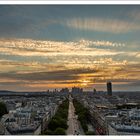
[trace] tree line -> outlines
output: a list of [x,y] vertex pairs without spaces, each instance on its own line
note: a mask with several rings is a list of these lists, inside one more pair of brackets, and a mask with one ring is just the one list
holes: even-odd
[[68,127],[67,123],[68,113],[69,103],[68,99],[65,100],[61,103],[63,104],[60,104],[56,113],[52,118],[48,124],[48,127],[43,134],[46,135],[66,135],[66,131]]
[[76,112],[74,112],[78,115],[78,119],[80,122],[85,134],[88,135],[95,135],[95,133],[90,131],[88,131],[88,124],[90,123],[89,119],[90,120],[89,118],[90,114],[89,110],[86,108],[79,102],[75,99],[74,98],[73,102],[75,109]]
[[0,102],[0,118],[5,114],[7,114],[8,113],[7,108],[5,104],[6,103]]

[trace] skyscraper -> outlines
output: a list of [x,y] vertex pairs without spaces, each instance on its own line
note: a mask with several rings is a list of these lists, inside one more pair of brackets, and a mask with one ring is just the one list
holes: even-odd
[[107,82],[107,92],[110,97],[112,94],[112,83],[111,82]]
[[96,94],[96,89],[94,87],[93,94]]

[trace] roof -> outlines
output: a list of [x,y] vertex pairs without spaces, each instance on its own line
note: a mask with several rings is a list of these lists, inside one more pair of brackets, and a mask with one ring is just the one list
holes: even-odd
[[4,127],[0,121],[0,135],[4,135],[5,131]]

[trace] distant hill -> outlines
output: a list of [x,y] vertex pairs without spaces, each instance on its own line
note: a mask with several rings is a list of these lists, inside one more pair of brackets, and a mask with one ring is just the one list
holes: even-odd
[[18,96],[25,95],[23,96],[32,95],[37,95],[35,96],[40,95],[46,95],[47,92],[46,91],[34,92],[27,92],[29,91],[23,92],[12,91],[4,90],[0,90],[0,96]]
[[5,90],[0,90],[0,94],[6,94],[11,93],[15,93],[17,92]]

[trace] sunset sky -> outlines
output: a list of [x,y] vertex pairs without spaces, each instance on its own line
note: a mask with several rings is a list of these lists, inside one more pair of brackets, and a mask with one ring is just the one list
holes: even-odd
[[0,90],[25,91],[40,91],[50,89],[59,89],[65,87],[70,88],[74,86],[78,86],[92,91],[94,87],[98,90],[106,90],[106,81],[112,81],[113,85],[113,90],[126,91],[140,91],[140,6],[110,5],[82,5],[84,6],[76,5],[59,5],[21,6],[0,6],[0,7]]

